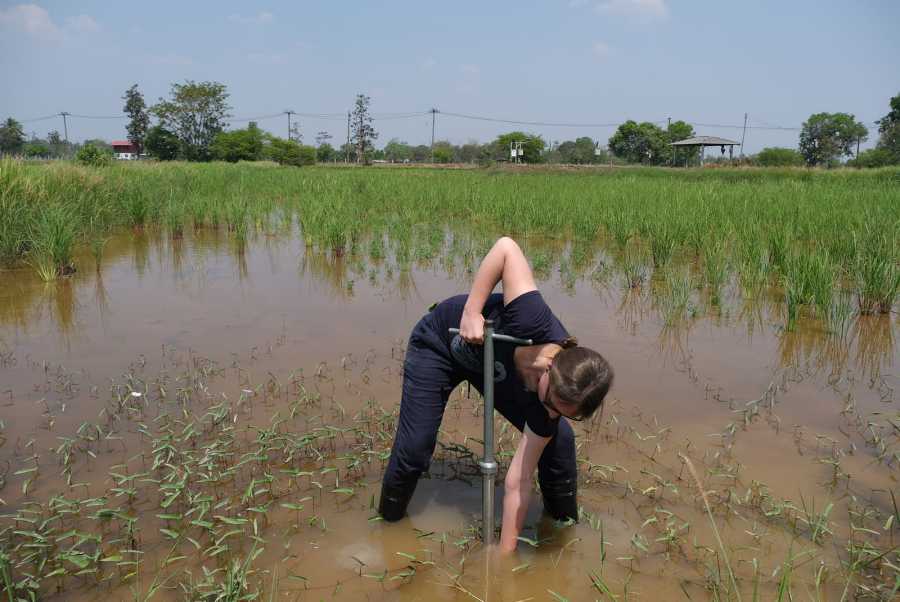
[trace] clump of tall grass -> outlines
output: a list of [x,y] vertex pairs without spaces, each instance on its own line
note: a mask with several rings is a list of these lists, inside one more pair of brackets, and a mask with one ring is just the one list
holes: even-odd
[[694,287],[692,275],[688,267],[679,269],[670,269],[665,272],[662,290],[657,294],[657,304],[666,326],[672,326],[679,323],[692,313],[691,302],[691,293]]
[[[783,285],[787,310],[787,330],[793,330],[800,316],[801,306],[809,306],[814,308],[819,318],[828,323],[832,320],[833,306],[833,294],[836,278],[835,269],[826,251],[809,250],[805,251],[791,251],[784,259]],[[841,317],[835,314],[835,318]]]
[[717,307],[721,305],[723,288],[728,280],[728,270],[729,258],[727,252],[727,240],[720,238],[708,237],[703,247],[703,272],[704,282],[709,291],[710,301],[712,305]]
[[855,276],[859,309],[862,314],[889,313],[900,291],[900,265],[898,265],[897,238],[882,231],[877,232],[868,227],[864,239],[856,235],[853,239],[854,256],[852,265]]
[[628,289],[634,289],[639,287],[644,283],[647,278],[647,268],[644,251],[637,241],[632,241],[624,247],[617,259],[617,264],[620,269],[622,277],[622,287]]
[[70,210],[62,205],[52,204],[42,210],[33,224],[29,244],[29,261],[43,280],[51,281],[60,276],[68,275],[74,271],[72,255],[76,237],[76,225]]

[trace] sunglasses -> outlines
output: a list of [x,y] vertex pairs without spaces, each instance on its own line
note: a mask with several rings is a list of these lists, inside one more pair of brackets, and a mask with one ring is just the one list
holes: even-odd
[[547,399],[541,402],[544,406],[552,410],[558,414],[565,417],[570,420],[580,422],[586,419],[582,416],[575,417],[567,415],[558,408],[549,400],[549,392],[548,390]]

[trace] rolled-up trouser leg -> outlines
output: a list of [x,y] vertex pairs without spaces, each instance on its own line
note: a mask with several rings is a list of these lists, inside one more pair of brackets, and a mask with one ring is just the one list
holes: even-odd
[[457,384],[450,360],[423,343],[422,322],[414,330],[408,345],[404,366],[401,404],[397,429],[388,465],[384,475],[379,511],[386,521],[399,521],[405,514],[419,478],[429,467],[445,406],[453,387]]
[[538,465],[538,479],[542,494],[545,509],[554,519],[562,521],[569,520],[578,521],[577,488],[577,469],[574,433],[568,421],[561,419],[558,427],[558,431],[543,452]]

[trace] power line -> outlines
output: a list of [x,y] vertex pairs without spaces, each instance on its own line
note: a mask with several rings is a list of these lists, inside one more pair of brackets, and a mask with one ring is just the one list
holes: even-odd
[[[574,127],[595,128],[618,127],[622,122],[610,123],[566,123],[518,120],[497,118],[450,112],[441,110],[441,114],[454,117],[473,120],[519,125],[526,125],[550,127]],[[665,120],[652,122],[659,124],[665,123]]]
[[102,120],[111,119],[122,119],[127,118],[127,115],[88,115],[78,114],[64,113],[71,117],[86,119]]
[[29,123],[43,121],[59,117],[59,113],[51,115],[29,119],[19,120],[20,123]]

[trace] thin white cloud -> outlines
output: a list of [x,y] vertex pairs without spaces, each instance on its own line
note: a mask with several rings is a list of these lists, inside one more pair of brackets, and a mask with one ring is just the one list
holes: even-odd
[[249,16],[245,16],[237,13],[229,15],[228,20],[241,25],[265,25],[271,23],[275,17],[271,12],[263,11],[255,15]]
[[592,46],[591,49],[594,56],[599,59],[605,59],[609,57],[611,50],[609,46],[605,43],[601,41],[595,41]]
[[62,37],[62,31],[52,20],[48,12],[43,8],[34,4],[19,4],[4,10],[0,9],[0,25],[44,39],[58,39]]
[[419,64],[422,69],[427,70],[432,70],[437,64],[437,60],[430,56],[424,58],[420,60]]
[[18,31],[45,41],[60,41],[72,34],[87,34],[99,32],[100,27],[96,20],[90,16],[82,14],[67,18],[64,26],[56,24],[47,10],[35,4],[18,4],[5,9],[0,9],[0,28]]
[[464,64],[460,66],[460,71],[467,75],[478,75],[480,72],[480,66],[473,64]]
[[667,0],[606,0],[597,5],[596,10],[601,13],[615,14],[629,16],[634,16],[642,18],[657,18],[661,19],[667,17],[668,13],[668,9]]

